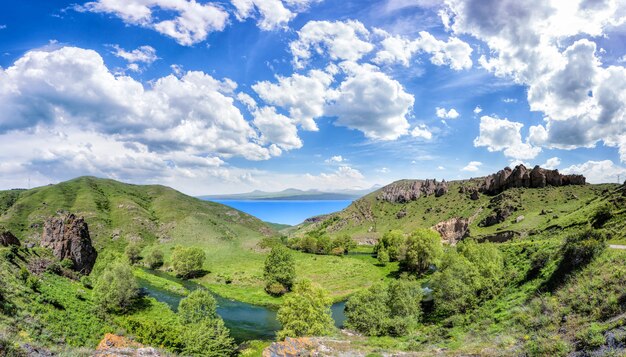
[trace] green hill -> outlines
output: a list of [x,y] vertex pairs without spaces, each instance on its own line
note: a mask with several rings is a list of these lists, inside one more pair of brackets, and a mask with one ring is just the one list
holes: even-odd
[[[311,232],[328,234],[332,236],[347,234],[362,242],[373,242],[390,230],[398,229],[408,233],[417,228],[430,228],[441,222],[454,218],[463,218],[469,220],[469,236],[491,238],[500,232],[511,231],[516,235],[523,236],[555,226],[566,226],[587,221],[587,214],[601,201],[601,194],[618,186],[613,184],[549,187],[539,189],[533,188],[512,188],[494,196],[479,194],[477,199],[473,200],[467,192],[462,192],[464,187],[475,187],[481,179],[448,182],[449,192],[439,197],[433,195],[423,196],[408,202],[396,203],[380,199],[382,192],[390,186],[415,182],[417,180],[408,180],[398,181],[373,192],[354,202],[342,211],[308,220],[301,224],[284,231],[291,236],[302,236]],[[487,227],[480,223],[506,205],[512,207],[511,214],[503,221]]]

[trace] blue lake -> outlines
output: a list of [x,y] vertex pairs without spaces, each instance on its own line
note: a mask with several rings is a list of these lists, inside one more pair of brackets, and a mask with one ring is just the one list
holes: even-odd
[[215,202],[221,203],[252,215],[264,221],[275,223],[294,225],[302,222],[307,218],[323,214],[326,214],[342,210],[351,204],[352,200],[300,200],[296,201],[292,200],[212,200]]

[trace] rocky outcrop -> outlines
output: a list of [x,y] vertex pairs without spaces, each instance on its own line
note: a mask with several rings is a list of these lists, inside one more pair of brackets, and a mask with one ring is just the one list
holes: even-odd
[[94,356],[118,357],[125,356],[149,356],[158,357],[162,356],[157,350],[151,347],[145,347],[141,344],[125,337],[107,333],[104,338],[97,347]]
[[562,175],[556,170],[549,170],[536,166],[530,170],[523,165],[519,165],[512,169],[508,167],[496,173],[486,177],[479,188],[480,192],[492,195],[498,194],[509,188],[541,188],[549,186],[584,185],[586,181],[585,177],[581,175]]
[[492,226],[503,222],[515,212],[522,209],[522,205],[519,196],[509,192],[505,192],[492,198],[489,203],[488,208],[492,209],[492,212],[479,223],[479,226],[484,227]]
[[82,217],[78,218],[73,214],[68,214],[62,217],[51,217],[44,222],[44,227],[41,241],[41,245],[52,250],[54,255],[60,260],[69,259],[74,263],[74,270],[86,274],[90,274],[97,257],[97,253],[92,245],[87,224]]
[[306,337],[294,338],[287,337],[284,341],[273,343],[263,351],[262,356],[265,357],[296,357],[307,356],[330,355],[334,354],[327,354],[330,350],[325,346],[323,345],[319,339]]
[[377,197],[378,200],[394,203],[405,203],[416,200],[420,197],[434,195],[438,197],[442,196],[447,193],[449,189],[446,180],[439,182],[435,179],[431,180],[406,180],[395,182],[381,189],[381,191]]
[[11,232],[7,231],[0,230],[0,245],[6,247],[10,246],[11,245],[19,246],[20,242],[18,238],[14,236]]
[[501,243],[506,242],[521,236],[520,233],[513,231],[503,231],[492,234],[476,237],[477,242],[486,242]]
[[451,245],[455,245],[459,241],[468,236],[469,236],[469,220],[465,218],[452,218],[445,221],[440,222],[431,228],[440,233],[443,242]]

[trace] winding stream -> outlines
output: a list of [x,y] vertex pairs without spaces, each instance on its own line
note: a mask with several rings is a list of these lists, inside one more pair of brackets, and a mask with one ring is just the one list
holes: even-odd
[[[246,340],[260,339],[265,340],[275,338],[275,333],[282,327],[276,318],[276,310],[271,308],[249,304],[244,302],[227,299],[214,294],[216,300],[218,305],[217,312],[223,319],[226,326],[230,329],[232,337],[238,342],[242,342]],[[148,295],[159,301],[167,304],[172,310],[176,311],[180,301],[184,296],[155,286],[146,280],[142,279],[138,279],[140,287],[144,289]],[[146,270],[146,272],[177,283],[192,291],[203,287],[195,282],[178,279],[166,273],[156,271]],[[337,327],[341,327],[345,320],[344,310],[345,302],[341,302],[333,304],[331,308],[333,318]]]

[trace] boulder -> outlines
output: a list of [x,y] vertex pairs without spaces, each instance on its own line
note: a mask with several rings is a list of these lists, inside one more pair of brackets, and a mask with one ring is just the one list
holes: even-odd
[[287,337],[284,341],[274,342],[262,352],[262,357],[290,357],[313,356],[317,356],[321,352],[327,350],[327,348],[321,344],[319,339],[306,337],[293,338]]
[[439,197],[447,193],[449,189],[447,182],[443,181],[439,182],[435,179],[431,180],[404,180],[395,182],[382,188],[377,198],[379,200],[395,203],[405,203],[416,200],[421,197],[433,195]]
[[431,227],[440,234],[443,242],[451,245],[455,245],[456,243],[469,235],[469,220],[465,218],[452,218],[445,221],[439,222],[435,226]]
[[18,238],[14,236],[11,232],[7,231],[1,231],[0,229],[0,245],[6,247],[10,245],[20,246],[20,242]]
[[97,257],[97,253],[92,244],[89,233],[88,226],[83,217],[78,218],[73,214],[68,214],[61,217],[51,217],[44,222],[44,227],[41,241],[41,245],[52,250],[54,255],[60,260],[69,259],[74,263],[75,270],[85,274],[89,274],[94,266]]
[[98,345],[94,354],[94,356],[118,357],[125,356],[151,356],[158,357],[163,356],[157,350],[151,347],[146,347],[139,343],[128,338],[121,336],[107,333],[103,339]]

